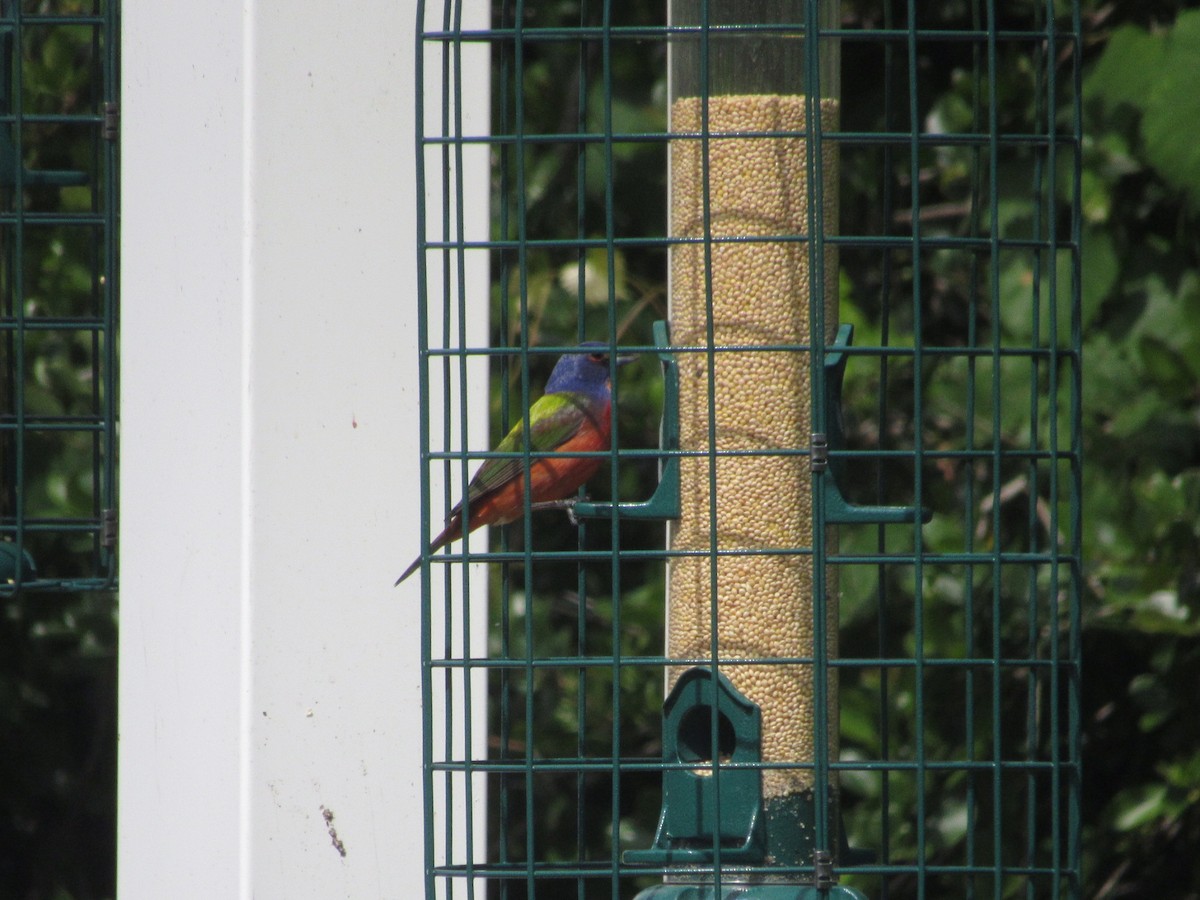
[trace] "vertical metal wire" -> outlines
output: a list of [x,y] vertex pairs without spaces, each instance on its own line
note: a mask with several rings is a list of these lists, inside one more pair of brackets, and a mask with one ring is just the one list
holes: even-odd
[[[425,895],[430,898],[437,897],[434,792],[433,694],[432,623],[428,576],[422,571],[421,621],[422,675],[421,681],[423,769],[422,773],[425,876]],[[418,298],[428,297],[427,244],[425,229],[426,211],[425,139],[424,134],[426,86],[424,75],[426,42],[424,36],[426,25],[425,0],[418,0],[416,12],[418,35],[415,48],[414,79],[415,152],[417,163],[415,176],[417,257],[416,268]],[[420,524],[422,536],[429,534],[431,517],[429,387],[428,316],[423,304],[419,304],[417,320],[418,342],[418,396],[424,414],[419,416],[420,471]],[[428,561],[424,561],[423,569],[428,570]]]
[[992,804],[992,875],[994,896],[1001,896],[1003,883],[1003,732],[1001,711],[1003,670],[1000,625],[1002,621],[1002,586],[1003,564],[999,537],[1002,533],[1000,497],[1004,479],[1000,467],[1003,450],[1000,431],[997,424],[1001,402],[1001,330],[1000,286],[1001,248],[998,177],[999,155],[997,93],[997,65],[996,13],[994,0],[988,0],[986,7],[987,29],[988,112],[989,187],[990,209],[989,236],[991,280],[990,285],[992,334],[990,363],[992,375],[991,390],[992,425],[991,470],[992,521],[993,547],[992,553],[991,654]]
[[[452,223],[452,192],[451,177],[452,141],[442,141],[439,147],[441,170],[439,181],[440,188],[441,260],[442,297],[440,306],[442,315],[440,347],[445,350],[454,347],[453,254],[451,247]],[[447,42],[444,38],[438,45],[441,81],[439,126],[442,137],[459,138],[462,132],[451,130],[455,85],[452,79],[452,61]],[[464,451],[466,447],[467,397],[463,356],[442,355],[441,364],[445,398],[452,397],[452,371],[456,362],[459,376],[458,407],[459,429]],[[454,760],[454,673],[450,667],[443,667],[441,680],[445,709],[442,739],[442,760]],[[453,576],[444,580],[441,602],[443,630],[441,637],[441,658],[448,661],[454,657],[453,631],[454,615]],[[453,861],[455,831],[454,810],[454,774],[448,770],[442,774],[444,812],[443,843],[448,860]],[[448,458],[443,464],[445,508],[450,509],[453,481],[451,474],[454,463]],[[452,451],[453,420],[451,415],[443,414],[443,451]],[[449,33],[452,20],[452,2],[443,2],[441,14],[442,33]],[[467,463],[465,452],[456,466],[462,474],[462,484],[466,485]],[[469,518],[469,498],[464,503],[464,517]],[[469,545],[464,541],[464,553]]]
[[24,130],[24,95],[22,55],[23,17],[22,3],[14,2],[11,6],[15,63],[12,71],[14,152],[13,191],[13,234],[11,280],[16,339],[14,393],[16,492],[14,508],[17,559],[16,576],[18,586],[22,579],[21,555],[26,545],[28,505],[26,495],[26,441],[29,425],[26,415],[25,390],[27,324],[25,302],[26,293],[24,272],[25,244],[25,217],[23,200],[25,185],[22,145]]
[[[468,347],[467,327],[468,307],[466,265],[466,214],[464,194],[464,135],[462,100],[465,93],[462,66],[462,23],[463,5],[461,0],[453,2],[453,72],[452,83],[453,135],[454,208],[455,256],[456,267],[457,347]],[[465,884],[468,898],[475,895],[475,768],[473,764],[475,711],[473,686],[474,669],[465,665],[456,675],[462,679],[462,696],[464,821],[463,825]],[[460,607],[461,634],[459,640],[463,660],[472,657],[472,610],[471,579],[463,578]],[[467,356],[462,352],[459,356],[460,412],[459,430],[465,445],[469,434],[468,383]],[[455,705],[451,698],[447,712],[448,727],[452,727],[455,716]],[[450,805],[447,801],[447,832],[452,836]],[[446,617],[447,634],[452,634],[453,617]],[[464,516],[470,501],[464,498]],[[448,698],[454,697],[448,686]],[[466,466],[466,453],[462,457]]]
[[[586,192],[587,170],[587,144],[581,141],[576,144],[576,284],[578,319],[576,338],[581,342],[586,338],[585,327],[587,252],[584,242],[587,237]],[[587,131],[589,58],[590,42],[581,38],[578,44],[579,49],[576,129],[580,135]],[[575,755],[581,760],[585,758],[587,751],[586,722],[588,717],[587,695],[588,667],[576,666],[576,701],[578,725]],[[576,859],[585,860],[587,853],[588,811],[586,801],[586,775],[581,767],[576,774]],[[581,659],[587,652],[587,583],[585,568],[580,565],[576,578],[576,592],[579,598],[576,619],[576,652]],[[580,28],[587,26],[589,17],[588,0],[580,0]],[[581,548],[587,544],[587,521],[582,519],[579,523],[578,544]],[[577,900],[585,899],[585,881],[581,876],[576,883]],[[614,846],[617,842],[618,832],[614,828]]]
[[[120,295],[119,234],[117,216],[119,184],[119,131],[103,142],[105,240],[104,253],[103,317],[102,326],[104,330],[103,365],[106,376],[100,409],[104,425],[103,460],[102,516],[105,510],[117,510],[117,473],[119,369],[118,362],[118,299]],[[119,113],[120,83],[119,51],[121,27],[119,1],[104,0],[104,51],[102,77],[105,99],[100,109],[114,109]],[[117,583],[116,536],[114,532],[106,547],[102,547],[101,565],[107,573],[105,588],[114,589]]]
[[[511,94],[520,90],[519,68],[515,72],[509,42],[501,42],[495,52],[498,59],[494,64],[498,75],[499,132],[506,135],[514,131],[510,119]],[[506,665],[501,665],[498,672],[499,706],[498,713],[499,761],[507,761],[512,737],[511,727],[513,683],[512,670]],[[511,195],[512,187],[510,142],[502,140],[497,149],[500,191],[498,207],[498,234],[502,240],[507,240],[512,229],[507,198]],[[499,863],[505,864],[510,861],[508,831],[513,819],[511,797],[513,778],[506,773],[498,776],[499,785],[496,824]],[[508,254],[502,251],[498,256],[497,275],[500,295],[498,328],[503,347],[507,345],[511,330],[509,285],[511,280]],[[502,663],[512,659],[512,598],[509,580],[506,576],[501,582],[499,602],[499,623],[500,659]],[[503,426],[508,427],[511,421],[508,385],[510,378],[508,355],[502,355],[500,361],[498,377],[501,385],[500,417]],[[498,23],[502,28],[512,14],[507,0],[503,0],[498,13]],[[509,897],[510,881],[501,878],[498,887],[501,899]],[[508,550],[507,536],[501,533],[501,550]]]
[[[707,420],[706,424],[707,440],[709,542],[709,664],[712,681],[716,683],[719,655],[719,615],[718,594],[719,574],[717,496],[716,375],[715,324],[713,314],[713,250],[710,148],[710,64],[711,40],[709,6],[702,2],[700,13],[701,42],[699,63],[701,147],[702,239],[704,259],[706,401]],[[718,715],[710,715],[710,763],[713,778],[718,777],[719,751]],[[722,889],[722,849],[719,835],[714,834],[712,843],[714,891],[719,895]],[[722,798],[719,790],[713,792],[715,821],[721,821]]]
[[[615,223],[613,121],[612,4],[604,1],[602,12],[602,29],[603,143],[605,182],[604,209],[605,257],[607,277],[607,314],[612,412],[611,419],[609,472],[614,492],[619,484],[618,466],[619,426],[616,410],[619,398],[619,383],[616,377],[617,355]],[[621,676],[623,664],[621,656],[622,621],[620,597],[620,559],[615,551],[611,556],[610,567],[613,594],[611,632],[612,658],[611,662],[612,730],[611,738],[610,861],[611,868],[610,881],[613,900],[618,900],[620,887],[621,762]],[[609,519],[611,547],[618,548],[620,536],[616,505],[610,508]]]
[[914,685],[916,808],[916,837],[919,854],[917,861],[917,892],[923,897],[926,889],[927,842],[926,827],[926,794],[927,779],[925,739],[924,654],[924,578],[922,532],[920,526],[920,509],[923,504],[923,388],[924,382],[922,340],[923,315],[920,200],[920,120],[916,7],[915,0],[908,0],[907,12],[908,30],[907,44],[909,88],[909,136],[912,224],[912,246],[913,382],[914,460],[913,493],[915,506],[913,527],[914,647]]
[[[976,429],[977,355],[971,352],[966,355],[967,372],[964,447],[967,454],[964,464],[964,497],[963,501],[964,551],[969,558],[975,553],[975,535],[972,526],[976,501]],[[969,235],[977,238],[981,229],[981,207],[985,199],[982,182],[982,148],[976,145],[971,149]],[[976,720],[974,700],[976,692],[975,667],[967,667],[964,672],[964,736],[966,761],[972,764],[976,759]],[[964,567],[963,585],[964,615],[963,635],[965,656],[972,657],[976,654],[974,584],[976,567],[969,562]],[[981,284],[979,253],[972,250],[970,259],[969,300],[966,345],[973,352],[978,346],[978,294]],[[979,42],[972,42],[972,132],[978,134],[982,128],[981,101],[986,96],[983,88],[983,64]],[[966,772],[966,810],[968,823],[976,822],[977,813],[977,777],[973,768]],[[976,833],[974,827],[967,827],[965,863],[973,871],[977,861]],[[965,900],[975,900],[977,876],[973,872],[966,877]],[[973,3],[971,7],[972,26],[976,31],[981,27],[979,5]]]
[[[810,195],[807,206],[808,252],[810,279],[809,310],[810,379],[812,402],[811,433],[828,434],[825,382],[826,289],[825,270],[825,158],[821,106],[821,35],[817,0],[808,0],[805,7],[805,88],[809,99],[806,105],[807,176]],[[821,488],[822,472],[813,470],[812,475],[812,575],[811,579],[813,634],[813,685],[812,702],[814,718],[813,766],[815,811],[814,820],[814,847],[817,852],[833,852],[829,815],[830,789],[829,731],[831,718],[829,714],[828,592],[825,495]]]
[[[12,323],[5,322],[2,337],[6,351],[0,361],[0,388],[13,394],[13,440],[11,452],[7,447],[7,432],[0,432],[0,463],[5,468],[1,474],[4,480],[0,485],[0,512],[7,514],[11,511],[14,521],[12,532],[13,547],[17,558],[13,591],[22,586],[24,571],[23,560],[23,518],[19,504],[23,490],[23,470],[18,463],[18,445],[23,433],[18,417],[20,384],[24,377],[19,353],[24,343],[17,338],[22,325],[16,310],[16,295],[11,285],[13,252],[7,228],[0,228],[0,313]],[[10,189],[0,187],[0,204],[12,203]],[[8,18],[8,0],[0,3],[0,15]],[[0,136],[10,127],[6,124],[0,126]]]
[[[1058,32],[1053,1],[1048,0],[1046,10],[1046,130],[1049,137],[1047,159],[1048,232],[1053,242],[1049,260],[1049,345],[1051,353],[1048,369],[1048,446],[1050,462],[1049,473],[1049,531],[1047,541],[1051,556],[1048,586],[1048,607],[1047,626],[1050,660],[1048,702],[1050,709],[1049,736],[1051,820],[1050,830],[1052,853],[1051,865],[1053,891],[1057,894],[1062,888],[1063,879],[1062,778],[1060,697],[1061,646],[1060,635],[1060,534],[1059,511],[1062,486],[1060,479],[1059,413],[1061,400],[1059,376],[1060,363],[1071,365],[1069,354],[1064,354],[1060,345],[1058,279],[1058,160],[1059,138],[1057,124],[1058,100]],[[1072,204],[1073,218],[1078,218],[1078,204]]]
[[[886,766],[891,756],[891,710],[889,684],[889,667],[881,664],[879,695],[880,768],[880,860],[885,867],[891,861],[891,770]],[[890,389],[888,348],[890,341],[893,266],[894,250],[885,244],[882,252],[880,298],[880,343],[882,350],[879,359],[880,382],[876,408],[876,422],[888,422]],[[889,640],[891,633],[888,597],[888,563],[881,562],[876,565],[877,591],[877,653],[881,660],[892,655]],[[883,128],[890,135],[895,129],[894,72],[896,68],[894,43],[887,40],[884,45],[884,61]],[[893,142],[886,141],[882,150],[884,175],[882,193],[883,232],[885,236],[891,231],[894,209],[894,173]],[[887,469],[881,455],[876,462],[876,502],[881,506],[888,501]],[[876,551],[881,559],[887,551],[886,526],[881,524],[877,526]],[[884,28],[890,32],[894,29],[893,4],[887,1],[884,6]],[[880,900],[888,900],[890,892],[889,882],[885,877],[880,886]],[[884,435],[880,428],[877,448],[882,450]]]
[[1081,645],[1082,523],[1082,437],[1081,433],[1082,371],[1081,272],[1082,122],[1082,28],[1080,3],[1071,6],[1071,124],[1070,139],[1072,170],[1070,193],[1071,288],[1070,345],[1064,357],[1070,367],[1069,413],[1070,423],[1070,492],[1068,556],[1069,564],[1069,620],[1068,661],[1069,667],[1067,743],[1069,760],[1067,803],[1067,863],[1070,874],[1070,896],[1077,897],[1080,892],[1081,850],[1080,846],[1081,766],[1081,705],[1082,649]]
[[[105,295],[104,282],[107,272],[104,266],[105,247],[111,237],[106,227],[91,230],[89,236],[89,257],[91,270],[97,275],[92,279],[89,315],[98,322],[103,320]],[[103,476],[106,428],[102,419],[99,427],[89,433],[91,456],[91,518],[100,523],[107,501],[106,486]],[[105,371],[102,364],[103,345],[108,336],[93,326],[89,336],[89,350],[91,379],[90,414],[95,417],[101,410]],[[91,28],[91,47],[92,59],[90,75],[101,88],[93,103],[93,111],[102,110],[110,88],[104,77],[105,58],[100,29]],[[102,532],[98,529],[90,535],[90,558],[92,571],[100,573],[105,565]],[[102,144],[108,143],[97,128],[90,136],[92,173],[104,173]],[[99,174],[96,178],[91,192],[91,211],[94,217],[103,219],[103,207],[108,195],[104,191],[104,174]],[[93,0],[92,15],[99,13],[97,0]]]
[[[528,284],[528,222],[526,172],[526,128],[524,88],[521,79],[525,69],[524,0],[516,0],[514,12],[514,121],[513,136],[516,198],[517,258],[519,291],[521,415],[523,424],[523,437],[521,445],[523,471],[529,472],[532,466],[530,408],[531,404],[530,377]],[[525,873],[528,896],[536,895],[536,843],[537,835],[535,810],[534,749],[535,720],[534,697],[536,674],[534,663],[535,647],[532,611],[527,602],[524,611],[524,753],[523,760],[525,832]],[[531,582],[534,575],[530,479],[525,479],[522,526],[524,542],[523,550],[526,579]]]
[[[1040,402],[1038,383],[1040,367],[1038,351],[1042,344],[1041,318],[1043,303],[1041,286],[1043,257],[1047,255],[1051,263],[1055,254],[1055,235],[1043,225],[1044,154],[1040,144],[1034,143],[1030,201],[1032,212],[1032,238],[1040,247],[1033,251],[1031,297],[1031,334],[1027,348],[1029,375],[1028,413],[1029,417],[1029,457],[1024,467],[1029,501],[1026,513],[1026,551],[1035,555],[1039,550],[1037,508],[1039,494],[1038,461]],[[1026,590],[1026,649],[1025,672],[1026,694],[1025,751],[1026,761],[1031,763],[1039,759],[1039,708],[1038,629],[1039,615],[1038,562],[1032,561],[1025,566]],[[1038,774],[1031,765],[1025,771],[1025,833],[1024,864],[1031,869],[1037,864],[1037,823]],[[1034,135],[1039,136],[1045,106],[1044,85],[1040,44],[1035,44],[1032,49],[1034,76]],[[1032,899],[1038,881],[1030,876],[1025,883],[1026,897]],[[1045,134],[1047,144],[1052,147],[1054,142],[1053,120]]]

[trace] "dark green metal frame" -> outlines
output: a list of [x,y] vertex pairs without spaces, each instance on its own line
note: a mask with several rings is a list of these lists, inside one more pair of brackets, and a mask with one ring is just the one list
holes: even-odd
[[[17,0],[0,2],[0,194],[6,201],[0,212],[0,367],[0,597],[31,591],[113,590],[116,586],[117,408],[118,188],[119,8],[116,2],[96,0],[89,14],[25,13]],[[76,29],[87,34],[91,49],[89,88],[92,105],[77,112],[40,113],[29,109],[25,93],[24,48],[52,29]],[[90,300],[84,305],[54,307],[58,297],[45,297],[38,309],[28,307],[32,245],[50,231],[60,235],[69,255],[75,239],[87,248],[82,262],[91,272]],[[82,406],[58,412],[32,399],[33,368],[42,351],[30,348],[59,338],[65,345],[80,337],[87,350],[80,366],[90,383],[90,399]],[[55,511],[30,499],[46,493],[45,472],[33,476],[34,454],[85,453],[87,511]],[[63,133],[85,129],[92,148],[87,170],[30,168],[25,161],[31,153],[53,152],[54,131]],[[67,188],[86,188],[91,201],[87,209],[41,212],[36,197]]]
[[[972,4],[972,26],[955,30],[919,28],[917,5],[908,0],[903,23],[893,22],[890,3],[881,28],[826,32],[823,36],[877,47],[898,79],[883,88],[884,129],[824,132],[814,116],[811,139],[879,153],[886,173],[908,161],[907,187],[887,182],[884,221],[908,208],[912,225],[871,234],[830,235],[814,220],[807,243],[814,272],[823,266],[822,243],[882,256],[882,327],[878,341],[854,346],[845,326],[834,345],[791,348],[812,353],[814,396],[813,447],[792,449],[814,455],[814,612],[814,656],[780,661],[816,664],[819,697],[833,681],[877,680],[878,750],[869,756],[812,761],[820,791],[810,812],[816,826],[816,858],[760,867],[752,858],[764,812],[735,805],[729,815],[746,821],[750,859],[722,859],[722,818],[699,818],[716,843],[685,863],[720,860],[713,881],[646,889],[643,898],[744,897],[744,883],[722,882],[721,868],[743,864],[762,897],[827,896],[841,875],[874,896],[925,896],[959,885],[962,896],[1079,896],[1080,468],[1080,79],[1081,25],[1077,3],[1064,18],[1048,1],[1034,31],[1002,30],[995,1]],[[460,173],[464,147],[483,145],[514,165],[500,169],[501,210],[494,238],[482,244],[463,239],[464,197],[448,181],[441,196],[443,233],[426,234],[424,163],[419,170],[421,403],[429,411],[431,370],[464,381],[469,356],[515,357],[523,410],[530,404],[530,361],[568,349],[560,345],[530,346],[522,327],[516,347],[469,347],[462,328],[469,306],[460,288],[430,297],[426,267],[440,261],[447,286],[462,274],[467,253],[492,252],[502,257],[498,290],[526,322],[528,256],[544,249],[604,250],[611,271],[616,250],[662,249],[669,239],[618,236],[610,212],[600,237],[585,228],[562,238],[531,238],[525,219],[527,160],[541,144],[563,142],[599,147],[610,180],[615,143],[670,141],[672,134],[622,131],[613,126],[611,59],[618,45],[670,40],[671,28],[614,26],[606,6],[603,25],[545,26],[519,2],[496,28],[462,29],[461,7],[449,2],[434,23],[419,10],[417,97],[424,103],[426,58],[441,62],[439,129],[417,128],[418,157]],[[643,771],[659,772],[668,784],[688,770],[666,730],[662,758],[621,756],[616,733],[611,756],[542,757],[533,745],[514,756],[474,758],[447,729],[435,735],[430,712],[435,680],[457,699],[445,718],[467,717],[483,700],[471,687],[471,673],[532,685],[539,671],[620,672],[636,667],[692,666],[711,675],[708,694],[691,699],[716,707],[720,671],[709,660],[640,655],[541,657],[510,642],[514,597],[504,582],[499,651],[488,659],[466,655],[469,594],[433,594],[423,578],[427,895],[488,886],[503,896],[559,896],[565,879],[584,897],[586,884],[607,883],[613,897],[628,895],[643,873],[679,879],[683,856],[613,843],[608,857],[553,860],[538,857],[533,792],[518,806],[504,792],[488,816],[505,828],[524,821],[523,857],[484,858],[474,839],[477,783],[566,771],[612,779],[609,827],[618,833],[623,782]],[[978,96],[996,96],[1001,47],[1020,42],[1035,62],[1036,119],[1024,130],[1003,130],[995,106],[982,105],[970,130],[938,136],[900,123],[919,123],[920,45],[928,40],[970,45],[975,63],[968,73]],[[525,123],[520,78],[529,46],[563,41],[596,46],[605,87],[602,128],[532,134]],[[948,511],[931,505],[930,471],[939,465],[988,467],[985,487],[968,478],[957,514],[968,526],[989,495],[1000,498],[1007,472],[1020,469],[1032,497],[1048,497],[1048,542],[1031,507],[1025,546],[1013,550],[963,527],[960,547],[948,550],[922,529]],[[912,447],[847,448],[839,419],[844,375],[863,366],[879,373],[878,422],[889,420],[891,393],[902,372],[912,380]],[[825,656],[825,572],[876,568],[878,652]],[[922,221],[921,160],[940,147],[967,148],[973,205],[966,234],[936,232]],[[958,343],[923,342],[924,299],[932,289],[929,254],[962,253],[973,259],[970,323]],[[840,838],[826,793],[829,782],[852,775],[879,785],[882,815],[867,855],[844,852],[833,871],[825,855]],[[463,46],[478,43],[505,49],[493,134],[465,134],[459,105]],[[618,528],[623,520],[669,515],[675,507],[672,461],[679,452],[668,392],[661,449],[620,451],[620,461],[655,457],[665,473],[658,493],[641,504],[580,501],[575,514]],[[936,446],[925,432],[928,377],[946,359],[966,369],[965,432],[956,446]],[[584,550],[563,554],[538,551],[527,515],[521,551],[426,554],[423,569],[461,572],[469,562],[551,562],[567,559],[621,568],[616,555]],[[472,463],[489,454],[452,448],[449,426],[436,450],[427,415],[422,418],[422,528],[436,531],[430,467],[467,481]],[[1001,262],[1017,252],[1032,258],[1028,341],[1012,341],[1001,333]],[[1000,222],[1001,158],[1028,153],[1032,225],[1027,235],[1008,236]],[[929,826],[938,787],[953,782],[969,824],[961,860],[938,860]],[[928,581],[940,573],[954,573],[966,596],[959,653],[943,653],[932,635],[941,606]],[[1028,444],[1015,447],[1001,438],[1002,367],[1028,367]],[[513,722],[534,733],[532,696],[503,688],[497,740],[507,749]],[[947,714],[961,718],[965,754],[960,758],[937,757],[924,726]],[[826,525],[876,533],[874,550],[826,546]],[[652,346],[620,348],[658,356],[671,380],[673,354],[721,352],[714,347],[668,347],[664,330]],[[434,603],[465,631],[435,646],[431,611]],[[1023,752],[1004,711],[1007,702],[1027,708]],[[890,809],[904,784],[916,786],[906,828]],[[905,505],[895,505],[895,464],[912,466]],[[1030,624],[1019,640],[1001,631],[1015,604]],[[466,820],[456,820],[434,801],[466,793]],[[1008,526],[997,501],[985,523],[996,536]],[[891,324],[906,301],[911,344]],[[621,647],[622,615],[614,601],[611,625],[614,647]],[[759,769],[740,758],[724,772],[739,778]],[[911,301],[901,291],[900,254],[910,268]],[[466,404],[444,415],[466,434]],[[870,472],[875,502],[861,503],[863,471]],[[622,557],[666,559],[665,551],[622,550]],[[821,153],[809,153],[813,185],[820,185]],[[824,333],[823,308],[814,303],[812,334]],[[911,753],[894,737],[901,724],[911,729]],[[609,286],[609,334],[616,334],[615,299]],[[505,399],[501,414],[506,424],[521,417]],[[817,748],[824,748],[828,719],[819,718]],[[912,708],[894,708],[902,682]],[[1013,830],[1025,842],[1022,856],[1012,856]],[[1024,598],[1011,595],[1009,583],[1024,578]],[[904,652],[896,650],[895,632],[907,628]],[[808,879],[808,885],[781,885],[769,879]],[[940,705],[950,692],[958,699],[950,712]],[[721,744],[714,716],[711,730],[714,752]],[[896,589],[896,571],[905,572],[906,592]],[[912,855],[896,848],[908,838],[917,849]],[[534,646],[528,616],[523,645]],[[1046,795],[1047,821],[1035,812]],[[619,466],[615,434],[611,470]]]

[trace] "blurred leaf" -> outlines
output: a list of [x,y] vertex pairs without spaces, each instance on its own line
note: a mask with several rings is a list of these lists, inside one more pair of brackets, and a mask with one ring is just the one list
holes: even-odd
[[1200,11],[1182,11],[1172,26],[1160,32],[1150,33],[1133,26],[1124,26],[1114,31],[1085,85],[1086,94],[1109,104],[1126,104],[1142,113],[1141,125],[1147,159],[1169,183],[1188,192],[1194,204],[1200,203],[1200,144],[1189,129],[1180,127],[1180,123],[1200,120],[1200,93],[1195,89],[1200,80]]
[[1129,831],[1141,827],[1162,817],[1164,813],[1164,803],[1167,793],[1167,786],[1160,784],[1144,786],[1133,791],[1122,792],[1122,812],[1116,817],[1115,826],[1122,831]]
[[1174,25],[1162,38],[1162,53],[1146,107],[1143,123],[1148,158],[1160,171],[1167,180],[1188,191],[1194,203],[1200,203],[1200,143],[1191,129],[1180,127],[1181,123],[1200,121],[1200,27],[1200,10],[1180,14]]
[[1138,349],[1143,365],[1144,372],[1157,388],[1170,393],[1177,393],[1185,390],[1194,383],[1193,373],[1189,372],[1189,361],[1160,338],[1150,334],[1143,334],[1138,341]]
[[1084,83],[1085,96],[1101,98],[1106,103],[1116,104],[1123,103],[1142,108],[1158,86],[1158,74],[1162,68],[1165,49],[1161,38],[1133,25],[1125,25],[1113,30],[1107,41],[1103,53]]
[[1093,169],[1089,168],[1084,171],[1081,176],[1081,214],[1088,224],[1098,225],[1106,223],[1111,213],[1112,200],[1111,185],[1108,179],[1103,177]]
[[[597,247],[587,250],[581,264],[577,262],[564,265],[559,271],[558,284],[570,297],[577,298],[579,293],[580,272],[582,268],[585,303],[606,308],[609,302],[609,254],[606,248]],[[618,250],[613,250],[613,257],[615,277],[613,287],[614,298],[618,300],[630,300],[629,286],[626,278],[625,256]]]
[[[1001,320],[1007,333],[1024,342],[1034,341],[1035,331],[1039,345],[1046,345],[1051,339],[1051,315],[1053,311],[1058,345],[1063,345],[1070,337],[1072,269],[1070,251],[1059,250],[1052,271],[1049,259],[1024,253],[1007,254],[1001,267],[1000,288]],[[1092,283],[1093,291],[1106,291],[1102,281]],[[1092,297],[1092,315],[1095,307],[1103,298],[1102,294]],[[1085,315],[1090,310],[1085,306]]]
[[1081,260],[1082,277],[1081,290],[1081,327],[1087,330],[1099,314],[1101,306],[1117,283],[1119,274],[1119,263],[1114,242],[1109,234],[1101,228],[1086,228],[1083,234]]

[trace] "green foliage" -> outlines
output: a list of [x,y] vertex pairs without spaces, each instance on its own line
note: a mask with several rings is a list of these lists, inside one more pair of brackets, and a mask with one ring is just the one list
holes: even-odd
[[1128,106],[1138,121],[1134,127],[1146,161],[1167,184],[1187,193],[1193,206],[1200,205],[1200,146],[1191,130],[1180,125],[1197,121],[1200,116],[1200,93],[1195,90],[1200,78],[1200,9],[1181,13],[1175,23],[1154,33],[1133,25],[1125,25],[1113,30],[1102,55],[1091,72],[1085,87],[1087,93],[1109,107]]
[[1107,289],[1090,310],[1085,346],[1086,509],[1089,526],[1084,532],[1088,595],[1086,606],[1088,782],[1097,788],[1085,796],[1086,847],[1095,882],[1112,896],[1196,896],[1200,867],[1190,849],[1200,844],[1200,772],[1196,758],[1200,730],[1188,710],[1188,686],[1200,683],[1200,361],[1200,155],[1195,128],[1200,57],[1200,9],[1113,25],[1085,80],[1084,212],[1091,231],[1106,235],[1084,248],[1096,252],[1084,262],[1105,266]]

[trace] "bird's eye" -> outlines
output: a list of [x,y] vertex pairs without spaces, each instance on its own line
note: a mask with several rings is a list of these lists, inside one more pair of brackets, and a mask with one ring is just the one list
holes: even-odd
[[601,353],[589,353],[589,359],[593,362],[598,363],[602,363],[605,359],[605,355]]

